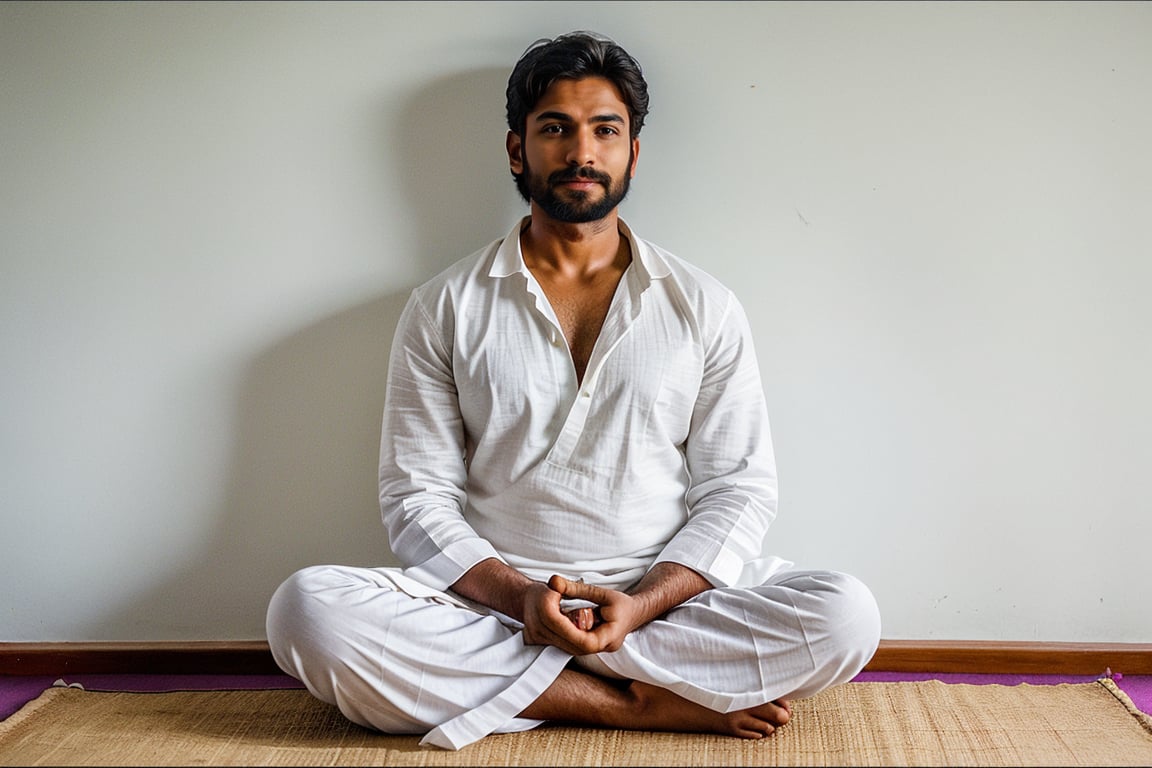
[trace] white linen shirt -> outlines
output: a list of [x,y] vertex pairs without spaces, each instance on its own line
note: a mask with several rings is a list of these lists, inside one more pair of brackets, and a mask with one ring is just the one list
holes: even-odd
[[776,472],[765,401],[748,321],[735,295],[710,275],[619,226],[631,246],[632,259],[616,290],[582,382],[578,380],[562,329],[541,287],[524,263],[518,238],[527,217],[506,235],[413,290],[399,322],[391,351],[381,441],[379,483],[381,511],[393,552],[405,566],[405,574],[433,588],[447,589],[478,562],[494,556],[539,581],[555,573],[616,589],[631,587],[656,562],[669,561],[693,568],[716,586],[758,584],[783,561],[760,558],[766,533],[776,513]]

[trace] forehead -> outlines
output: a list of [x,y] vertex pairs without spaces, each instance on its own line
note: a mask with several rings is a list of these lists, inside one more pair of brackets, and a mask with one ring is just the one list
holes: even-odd
[[571,116],[574,120],[591,116],[616,115],[628,121],[628,110],[619,90],[610,80],[602,77],[588,77],[579,79],[563,79],[554,81],[536,104],[529,116],[529,120],[535,115],[544,112],[558,112]]

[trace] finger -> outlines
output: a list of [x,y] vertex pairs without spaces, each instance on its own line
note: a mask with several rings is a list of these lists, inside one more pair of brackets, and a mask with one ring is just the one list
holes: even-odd
[[582,599],[591,601],[602,605],[608,603],[610,599],[610,591],[598,586],[579,581],[573,581],[558,575],[553,575],[549,581],[549,587],[567,598]]
[[575,626],[579,629],[584,631],[591,630],[594,624],[594,618],[593,609],[589,607],[584,607],[573,611],[570,615]]
[[[569,616],[560,625],[547,627],[544,634],[547,643],[558,647],[574,655],[582,655],[600,650],[600,640],[592,632],[590,628],[584,628],[575,623],[579,620],[574,616]],[[572,613],[576,614],[585,609],[581,609]]]
[[[581,635],[595,624],[594,608],[580,605],[573,607],[566,608],[557,600],[555,605],[551,606],[549,610],[540,614],[537,618],[537,629],[548,633],[552,639],[564,639],[571,640]],[[560,594],[556,593],[558,599]]]
[[565,615],[577,629],[584,630],[589,629],[587,616],[588,608],[578,608],[566,612]]
[[558,574],[553,574],[548,581],[549,588],[563,595],[566,588],[571,582],[564,577]]

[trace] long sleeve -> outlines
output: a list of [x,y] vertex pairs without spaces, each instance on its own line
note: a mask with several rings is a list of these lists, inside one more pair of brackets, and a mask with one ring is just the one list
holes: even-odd
[[464,429],[452,368],[452,352],[449,344],[453,326],[451,316],[432,317],[422,302],[424,294],[417,289],[410,298],[399,322],[392,346],[381,437],[379,488],[381,514],[395,555],[405,564],[408,574],[430,586],[445,589],[482,559],[498,556],[491,544],[480,537],[464,519],[466,474]]
[[391,354],[380,451],[380,505],[393,550],[411,576],[432,587],[447,588],[479,561],[493,556],[539,581],[555,573],[622,590],[637,581],[659,559],[694,568],[716,585],[737,584],[749,563],[759,558],[776,503],[775,468],[765,403],[748,321],[734,294],[705,272],[628,232],[634,258],[614,296],[583,379],[578,381],[560,324],[519,253],[518,228],[414,290],[397,327]]
[[743,308],[732,294],[713,337],[706,340],[704,369],[685,446],[686,463],[690,477],[687,495],[688,521],[663,550],[656,561],[670,561],[692,567],[718,586],[735,584],[747,562],[759,558],[767,531],[776,514],[777,478],[767,410],[750,328]]

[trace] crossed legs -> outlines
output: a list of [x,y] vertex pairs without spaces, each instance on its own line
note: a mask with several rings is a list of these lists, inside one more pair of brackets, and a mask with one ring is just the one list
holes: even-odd
[[[523,730],[548,721],[632,729],[712,732],[746,738],[762,738],[789,720],[790,702],[851,679],[868,662],[879,641],[879,616],[872,594],[854,577],[827,571],[785,571],[759,587],[709,590],[632,634],[618,652],[568,660],[553,649],[524,645],[517,627],[507,618],[468,609],[450,596],[425,588],[414,590],[393,570],[320,565],[296,573],[277,590],[269,607],[268,638],[278,664],[319,698],[334,704],[352,721],[390,733],[422,733],[486,710],[490,721],[463,742],[491,732]],[[509,713],[491,722],[492,711]]]

